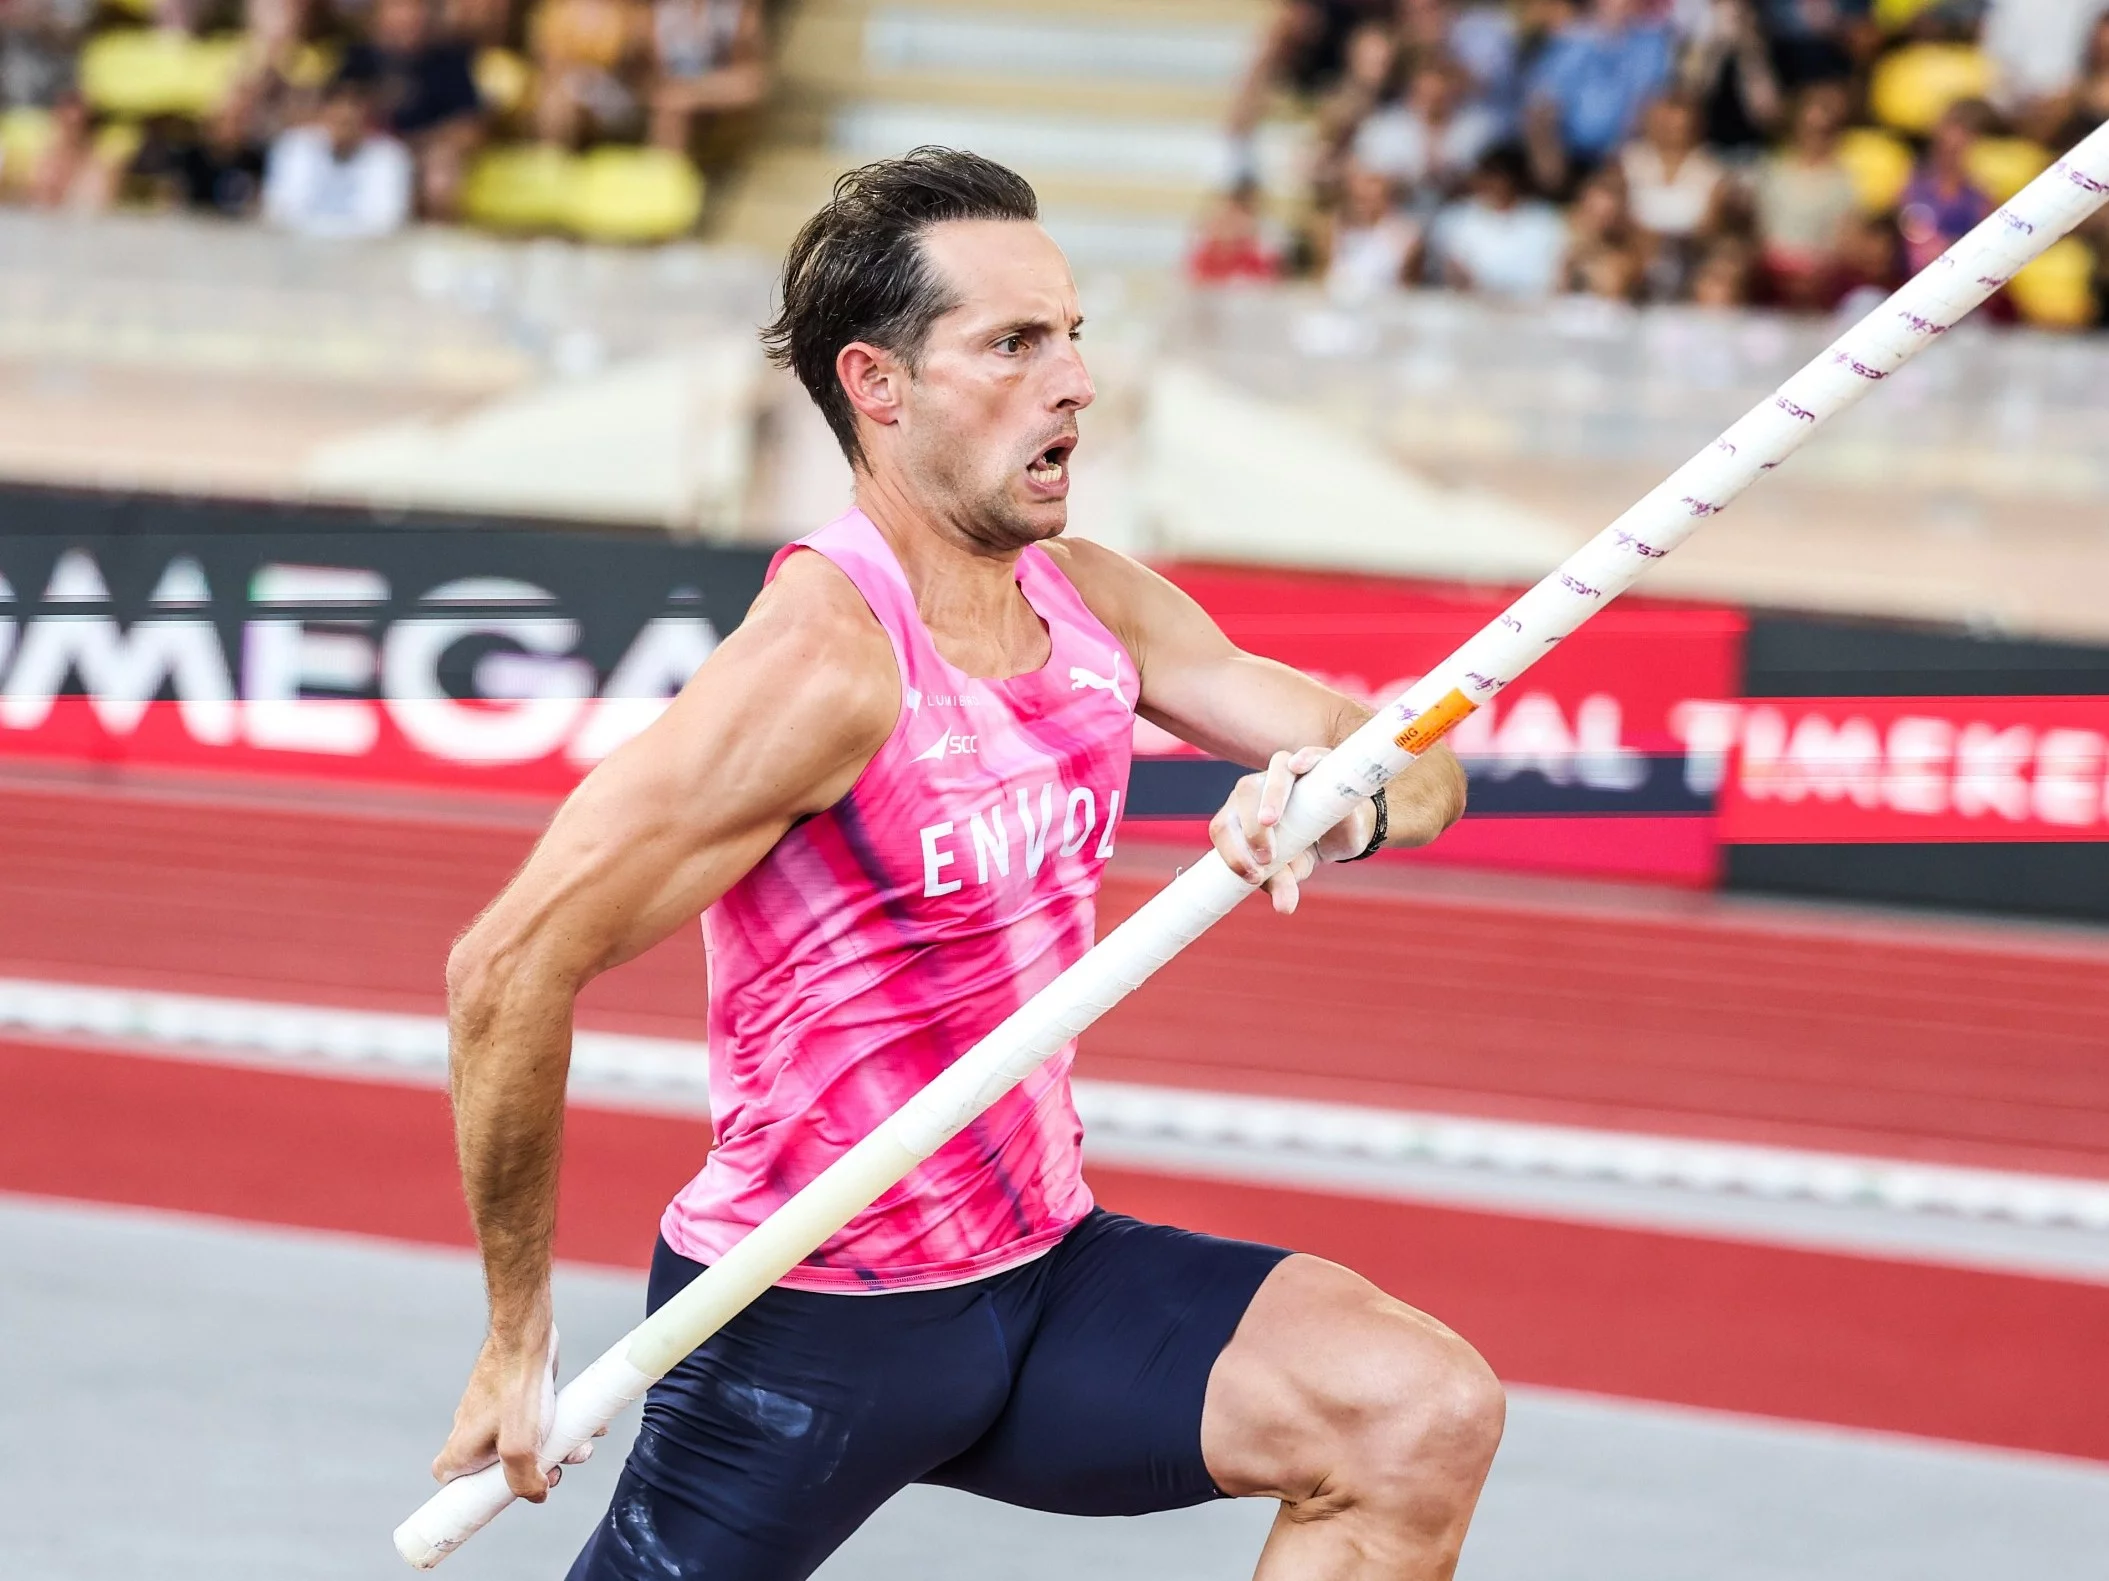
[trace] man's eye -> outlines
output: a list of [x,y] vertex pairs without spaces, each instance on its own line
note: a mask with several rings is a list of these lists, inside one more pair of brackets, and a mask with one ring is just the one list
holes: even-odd
[[1023,349],[1024,337],[1016,333],[1002,338],[998,343],[998,348],[1008,353],[1014,353]]

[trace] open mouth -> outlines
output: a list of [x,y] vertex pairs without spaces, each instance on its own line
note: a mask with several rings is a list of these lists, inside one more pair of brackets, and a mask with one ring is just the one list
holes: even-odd
[[1067,462],[1076,444],[1076,439],[1072,436],[1060,439],[1046,449],[1027,466],[1028,477],[1035,483],[1044,487],[1059,485],[1066,477]]

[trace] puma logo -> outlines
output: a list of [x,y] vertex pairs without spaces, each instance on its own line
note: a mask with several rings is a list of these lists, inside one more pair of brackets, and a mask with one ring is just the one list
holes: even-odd
[[1113,654],[1112,676],[1102,676],[1082,666],[1072,666],[1069,672],[1072,691],[1087,689],[1103,690],[1120,699],[1119,677],[1120,656],[1118,650]]

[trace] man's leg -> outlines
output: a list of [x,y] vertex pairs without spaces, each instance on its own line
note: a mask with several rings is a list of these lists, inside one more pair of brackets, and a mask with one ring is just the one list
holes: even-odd
[[[884,1501],[915,1476],[973,1443],[1001,1411],[1010,1387],[1010,1362],[991,1309],[1003,1275],[979,1285],[872,1295],[823,1295],[772,1288],[655,1385],[608,1511],[572,1567],[569,1581],[796,1581],[808,1575]],[[702,1270],[661,1243],[654,1260],[649,1300],[654,1310]]]
[[1449,1577],[1502,1427],[1502,1391],[1485,1365],[1459,1337],[1338,1266],[1270,1247],[1226,1240],[1095,1212],[1040,1263],[1030,1292],[1038,1307],[1011,1342],[1019,1361],[1002,1414],[970,1449],[922,1478],[1014,1504],[1076,1515],[1129,1515],[1199,1504],[1227,1494],[1275,1496],[1284,1509],[1260,1562],[1262,1581],[1431,1581]]
[[1210,1374],[1201,1426],[1202,1451],[1211,1478],[1228,1495],[1277,1497],[1283,1504],[1257,1569],[1261,1581],[1445,1581],[1453,1574],[1464,1536],[1502,1433],[1504,1393],[1485,1361],[1458,1335],[1340,1266],[1300,1254],[1282,1261],[1265,1279]]

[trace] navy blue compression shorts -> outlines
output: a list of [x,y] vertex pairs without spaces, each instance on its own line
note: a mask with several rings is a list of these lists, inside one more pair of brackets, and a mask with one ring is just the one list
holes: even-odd
[[[1097,1209],[1041,1258],[983,1280],[941,1289],[849,1296],[773,1288],[650,1391],[639,1433],[608,1511],[569,1572],[569,1581],[796,1581],[809,1575],[886,1500],[910,1482],[943,1484],[1023,1507],[1070,1514],[1132,1516],[1221,1498],[1203,1463],[1199,1433],[1208,1375],[1262,1282],[1288,1252],[1152,1225]],[[702,1270],[660,1242],[653,1262],[648,1303],[654,1310]]]

